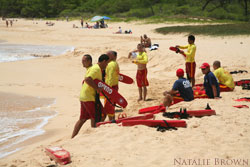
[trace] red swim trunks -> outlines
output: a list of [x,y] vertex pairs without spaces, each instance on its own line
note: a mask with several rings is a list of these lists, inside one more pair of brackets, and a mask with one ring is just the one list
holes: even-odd
[[[111,116],[114,116],[115,114],[115,106],[114,106],[111,104],[110,103],[105,97],[104,106],[104,114]],[[118,91],[118,85],[114,86],[112,86],[112,88]],[[111,99],[109,100],[114,104],[115,104]]]
[[147,78],[147,69],[142,69],[144,70],[137,70],[136,81],[137,79],[137,85],[138,87],[149,86],[149,84]]
[[81,110],[80,119],[92,119],[90,118],[94,119],[95,117],[95,103],[94,101],[90,101],[86,102],[80,101],[81,105]]
[[189,78],[195,78],[195,74],[196,64],[195,62],[186,62],[186,73],[188,74]]
[[234,90],[230,88],[225,85],[221,84],[219,84],[220,90],[220,92],[227,92],[232,91]]

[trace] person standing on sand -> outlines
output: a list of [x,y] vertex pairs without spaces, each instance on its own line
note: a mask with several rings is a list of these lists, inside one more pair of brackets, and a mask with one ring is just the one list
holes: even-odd
[[8,24],[8,20],[6,20],[6,27],[8,27],[9,23]]
[[[138,44],[137,47],[137,49],[139,53],[136,58],[131,62],[137,64],[137,70],[136,79],[139,92],[139,97],[138,101],[142,100],[146,101],[147,91],[147,86],[149,86],[149,83],[147,79],[147,69],[148,57],[146,53],[142,44]],[[143,97],[142,95],[143,92]]]
[[[105,75],[105,83],[114,89],[118,91],[119,75],[119,66],[117,62],[116,63],[117,56],[117,52],[115,51],[108,51],[107,54],[109,57],[109,62],[106,68]],[[104,110],[106,114],[107,115],[108,115],[110,121],[115,119],[115,106],[114,106],[106,99],[105,98],[104,106]],[[112,100],[111,102],[113,103]]]
[[82,17],[81,20],[81,25],[83,29],[83,25],[84,21]]
[[192,83],[192,87],[194,87],[195,83],[195,74],[196,64],[195,59],[196,49],[196,45],[194,44],[195,40],[195,37],[193,35],[189,35],[188,38],[188,42],[189,44],[185,46],[182,46],[176,45],[177,48],[183,49],[187,49],[187,52],[180,51],[180,53],[185,54],[186,56],[186,65],[185,63],[186,69],[187,79]]
[[88,57],[90,56],[83,56],[82,61],[83,67],[87,68],[87,70],[80,94],[81,110],[80,118],[79,119],[76,123],[71,138],[74,138],[78,133],[84,123],[89,119],[91,119],[91,127],[95,127],[96,121],[95,122],[96,114],[95,116],[96,108],[96,95],[100,93],[102,89],[97,86],[94,81],[95,79],[102,80],[102,69],[105,69],[108,63],[109,58],[106,54],[102,54],[98,59],[98,63],[92,66],[90,65],[92,64],[89,58]]

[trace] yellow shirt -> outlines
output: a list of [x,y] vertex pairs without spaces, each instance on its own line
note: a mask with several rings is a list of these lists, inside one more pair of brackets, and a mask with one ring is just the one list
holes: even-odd
[[[95,101],[95,97],[96,93],[95,89],[87,84],[85,81],[84,84],[83,83],[82,88],[80,94],[80,101],[86,102],[89,101]],[[102,74],[101,69],[98,64],[93,65],[92,67],[88,68],[87,72],[86,73],[85,78],[90,77],[94,80],[95,79],[103,80],[102,79]]]
[[195,44],[189,44],[185,46],[180,46],[180,49],[187,49],[187,52],[185,52],[186,56],[186,62],[195,62],[195,58],[196,48]]
[[224,69],[220,67],[220,68],[217,69],[213,72],[216,77],[219,81],[219,83],[225,85],[230,88],[234,88],[235,86],[234,81],[232,77],[229,72],[225,71]]
[[107,66],[106,69],[105,73],[106,73],[105,79],[105,83],[110,86],[112,86],[110,87],[114,86],[118,85],[119,79],[119,67],[117,62],[115,61],[110,61]]
[[147,52],[139,52],[139,54],[138,54],[136,59],[135,62],[137,64],[147,64],[148,62],[148,57],[146,53]]

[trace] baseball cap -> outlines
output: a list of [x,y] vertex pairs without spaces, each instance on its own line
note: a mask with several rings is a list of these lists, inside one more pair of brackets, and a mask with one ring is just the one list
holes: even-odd
[[180,77],[184,76],[184,70],[182,69],[177,69],[176,74],[176,76]]
[[205,62],[206,63],[204,63],[199,67],[202,69],[209,68],[211,66],[209,64]]

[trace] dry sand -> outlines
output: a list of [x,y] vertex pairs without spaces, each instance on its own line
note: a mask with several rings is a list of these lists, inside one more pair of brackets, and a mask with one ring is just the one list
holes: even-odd
[[[146,33],[151,38],[153,43],[158,43],[161,47],[155,51],[148,51],[149,60],[148,67],[148,77],[150,84],[148,88],[148,97],[150,101],[137,103],[138,93],[136,84],[128,85],[121,83],[119,91],[127,100],[129,105],[124,110],[128,116],[138,115],[138,109],[161,103],[163,91],[171,89],[172,85],[176,79],[175,72],[177,68],[184,68],[184,59],[167,48],[171,46],[187,44],[187,38],[184,34],[168,35],[156,34],[153,29],[164,26],[171,26],[171,24],[110,23],[108,29],[90,29],[72,28],[73,24],[80,25],[79,21],[65,22],[56,20],[54,26],[46,26],[44,21],[31,21],[19,20],[10,28],[6,28],[4,22],[0,21],[0,38],[10,43],[21,44],[62,45],[75,46],[75,51],[60,56],[15,62],[0,63],[0,91],[2,92],[49,98],[55,98],[56,102],[50,109],[57,111],[58,115],[49,121],[45,128],[45,134],[26,141],[22,150],[0,160],[0,166],[22,167],[27,166],[48,166],[54,163],[44,154],[44,148],[48,146],[61,146],[70,152],[72,157],[72,163],[66,166],[108,167],[112,166],[121,167],[141,167],[204,166],[250,166],[250,110],[245,108],[239,110],[231,105],[244,104],[249,105],[249,102],[237,102],[233,99],[250,96],[249,90],[243,90],[237,86],[234,92],[221,93],[222,98],[218,100],[198,99],[188,103],[183,102],[170,107],[169,111],[177,111],[181,106],[190,109],[203,109],[208,102],[212,108],[216,110],[217,116],[188,119],[188,128],[180,128],[176,131],[158,132],[153,128],[141,126],[129,127],[123,127],[112,124],[93,129],[89,121],[83,126],[78,135],[74,139],[70,139],[74,125],[79,117],[79,95],[82,80],[86,70],[81,66],[81,58],[84,53],[92,54],[95,64],[100,54],[112,49],[118,51],[118,62],[120,66],[121,72],[135,79],[136,66],[126,59],[128,52],[136,48],[140,36]],[[204,62],[212,64],[214,60],[220,60],[223,67],[229,71],[240,70],[246,70],[250,72],[250,37],[245,36],[229,37],[216,37],[196,36],[196,42],[197,47],[196,62],[199,67]],[[131,29],[134,34],[113,34],[121,26],[123,30]],[[202,83],[204,77],[198,67],[196,71],[197,83]],[[235,80],[250,78],[250,74],[233,74]],[[239,165],[231,165],[235,160],[242,160]],[[160,113],[155,119],[163,119]],[[203,163],[198,164],[199,159]]]

